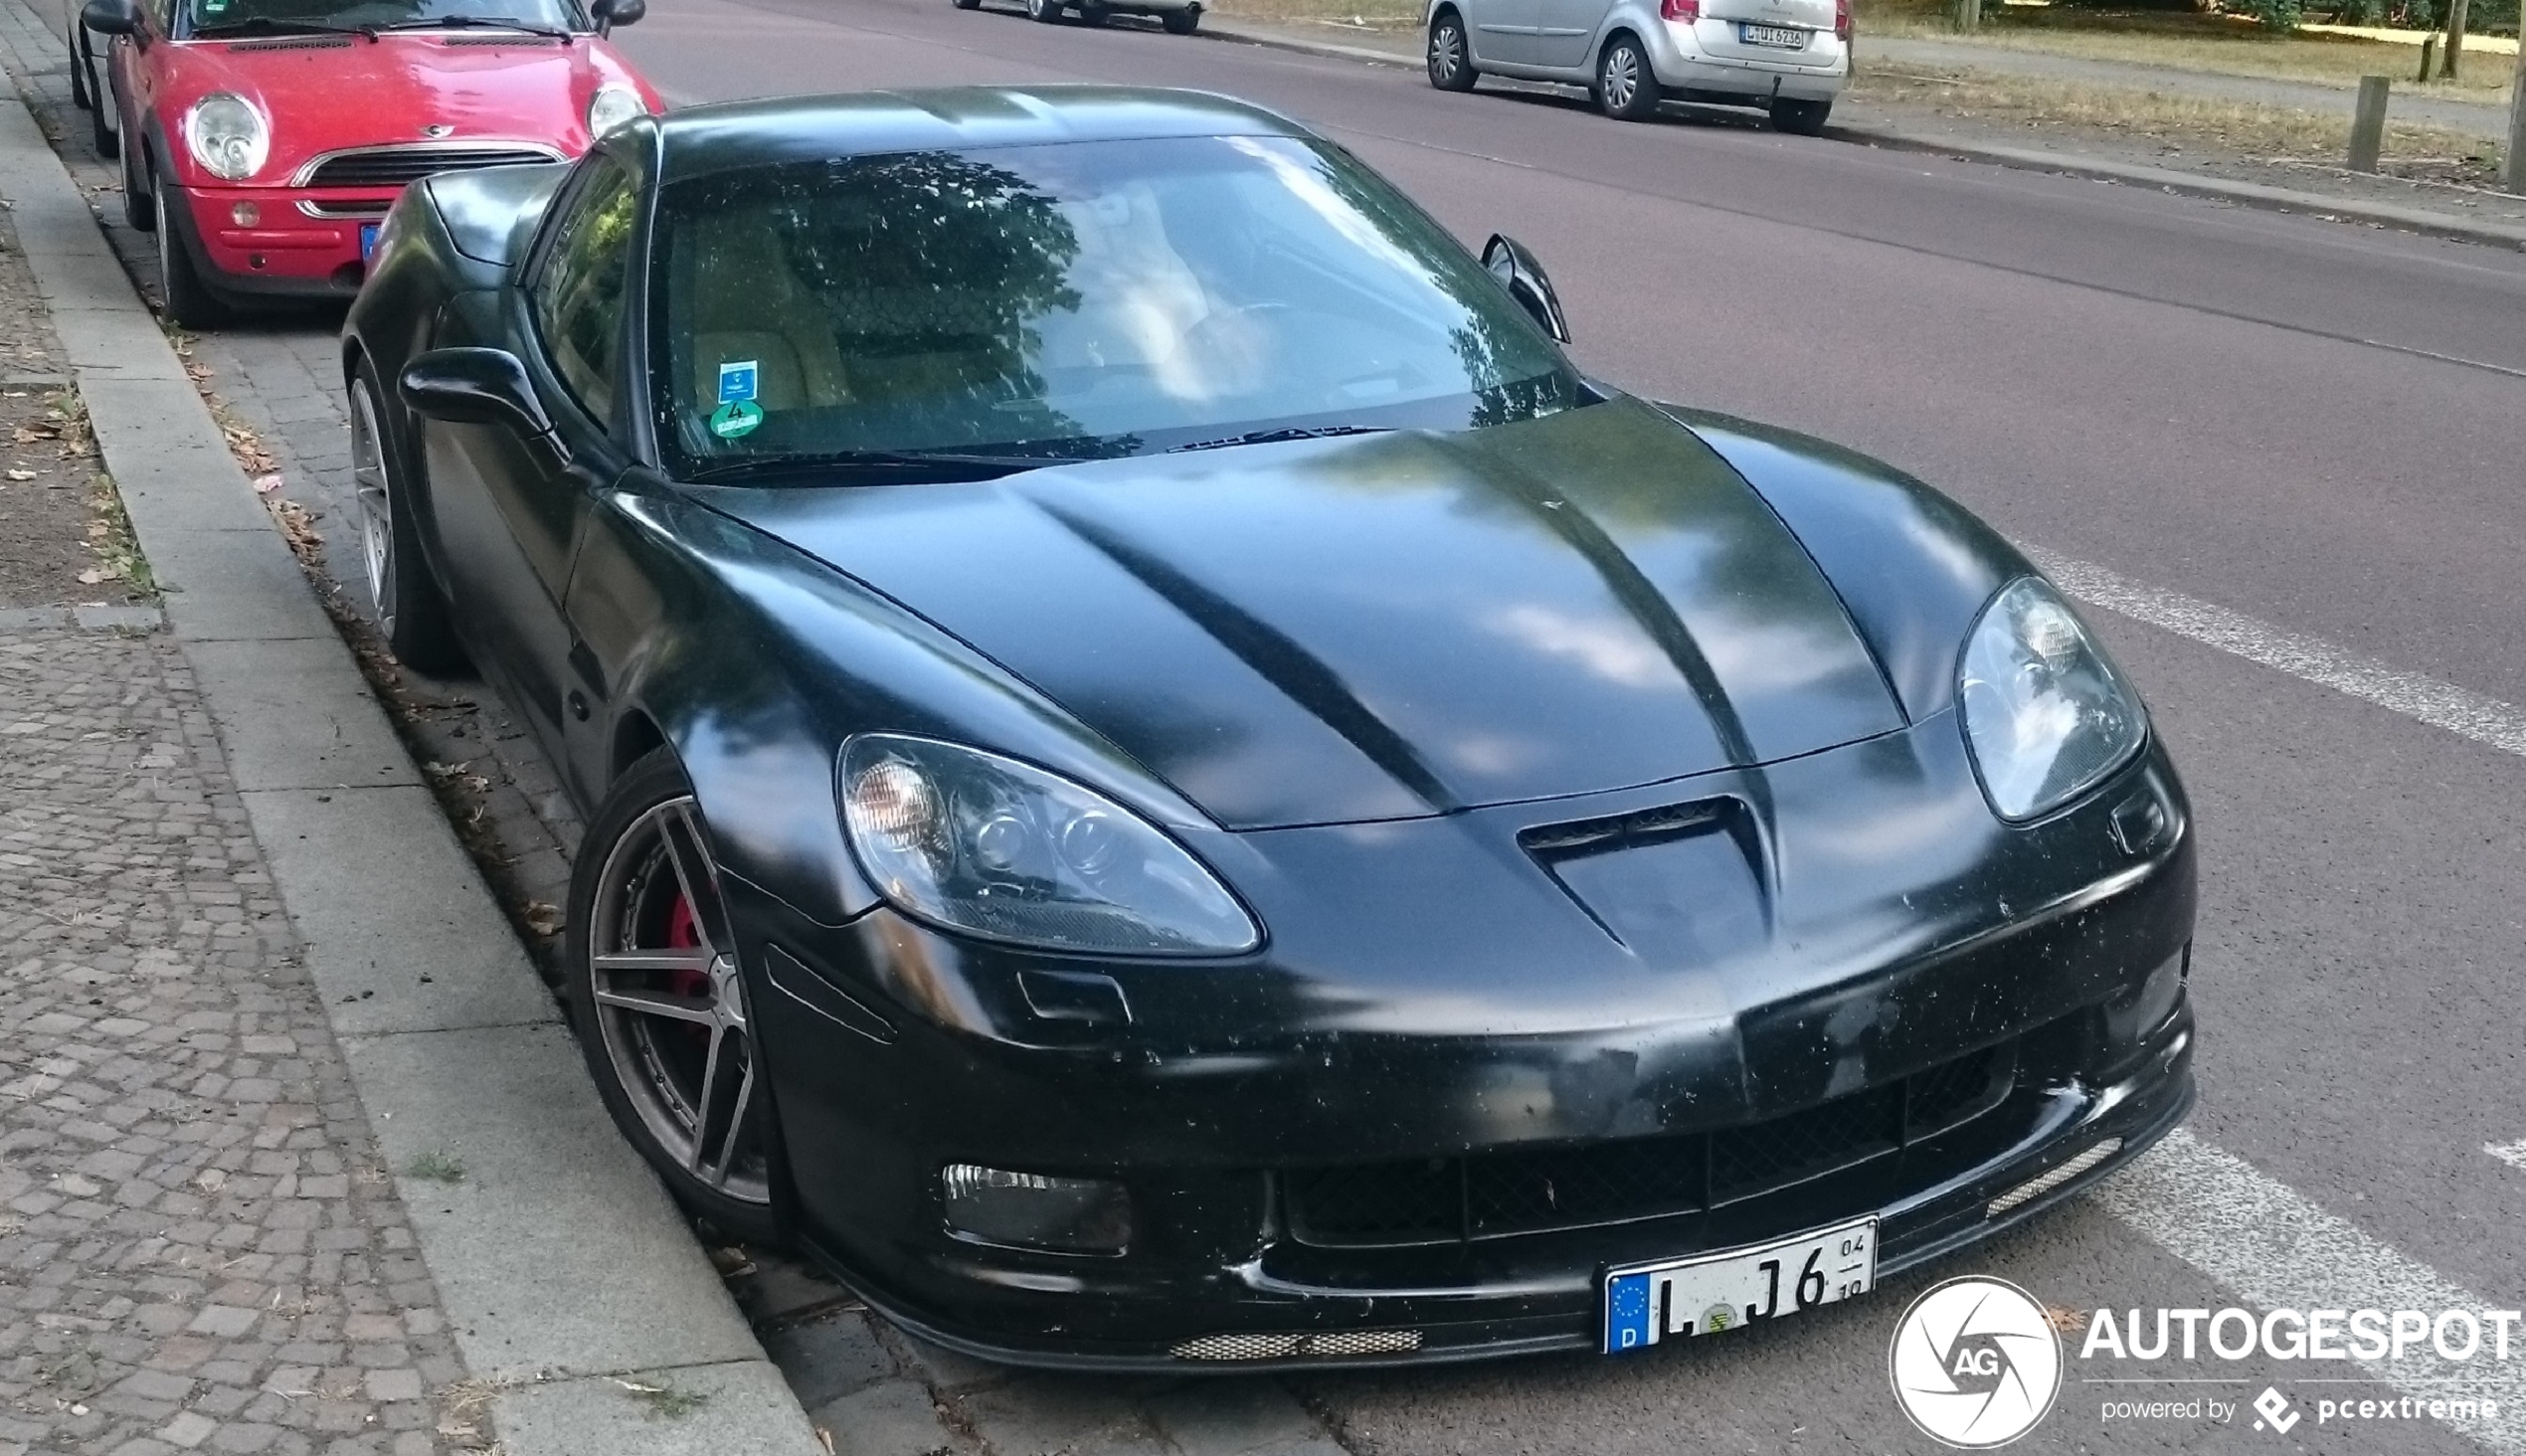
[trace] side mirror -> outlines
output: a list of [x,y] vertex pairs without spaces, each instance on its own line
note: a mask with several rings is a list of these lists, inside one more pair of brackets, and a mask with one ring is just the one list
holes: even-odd
[[554,427],[536,394],[519,358],[503,350],[478,347],[435,349],[416,357],[401,374],[398,388],[405,404],[425,417],[450,423],[504,425],[529,438],[549,437]]
[[1572,338],[1560,303],[1541,266],[1528,249],[1505,235],[1494,234],[1482,252],[1483,265],[1522,307],[1558,342],[1569,343]]
[[136,0],[87,0],[80,13],[81,24],[90,31],[103,35],[129,36],[138,32],[141,26],[141,12]]
[[634,24],[645,17],[645,0],[595,0],[590,10],[601,36],[607,35],[616,27]]

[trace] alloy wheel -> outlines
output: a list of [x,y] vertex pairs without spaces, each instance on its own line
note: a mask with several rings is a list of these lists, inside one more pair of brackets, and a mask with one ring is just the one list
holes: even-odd
[[1629,45],[1618,45],[1608,50],[1600,80],[1606,109],[1618,112],[1628,110],[1633,104],[1640,84],[1639,55]]
[[391,638],[396,626],[395,599],[397,563],[394,556],[391,482],[387,472],[381,428],[371,390],[364,379],[354,383],[351,393],[352,465],[355,490],[354,503],[366,576],[381,633]]
[[612,845],[601,873],[587,939],[597,1030],[619,1086],[659,1146],[702,1184],[739,1202],[767,1205],[771,1200],[763,1108],[745,999],[723,901],[695,802],[689,795],[663,801],[639,816]]

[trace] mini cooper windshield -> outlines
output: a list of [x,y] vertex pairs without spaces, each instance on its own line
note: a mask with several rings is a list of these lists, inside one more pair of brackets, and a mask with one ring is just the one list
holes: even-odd
[[909,152],[741,169],[670,185],[662,195],[656,270],[664,290],[652,350],[661,452],[680,475],[708,480],[850,462],[900,464],[916,455],[988,472],[1049,461],[1395,428],[1457,430],[1553,414],[1589,397],[1556,347],[1432,220],[1363,168],[1331,147],[1288,137],[1224,136]]
[[369,33],[394,30],[486,27],[559,35],[587,25],[569,0],[191,0],[187,8],[192,34],[206,38],[264,33],[342,31]]

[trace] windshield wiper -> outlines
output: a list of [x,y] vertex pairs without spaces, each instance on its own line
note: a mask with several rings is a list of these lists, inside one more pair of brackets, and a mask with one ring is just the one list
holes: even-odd
[[770,474],[787,474],[827,470],[905,470],[958,472],[957,478],[984,479],[1056,465],[1082,462],[1086,456],[926,452],[849,451],[763,457],[707,466],[683,477],[695,483],[711,483]]
[[1292,427],[1258,430],[1235,436],[1180,445],[1162,452],[1167,454],[1229,448],[1240,446],[1278,443],[1392,432],[1387,428],[1341,425],[1320,427]]
[[374,41],[375,36],[370,28],[335,25],[312,21],[290,20],[257,16],[230,22],[204,23],[197,20],[191,28],[195,36],[204,37],[240,34],[330,34],[363,35]]
[[493,28],[566,40],[571,37],[566,31],[511,18],[454,15],[443,17],[407,20],[366,28],[374,32],[386,32],[443,29]]

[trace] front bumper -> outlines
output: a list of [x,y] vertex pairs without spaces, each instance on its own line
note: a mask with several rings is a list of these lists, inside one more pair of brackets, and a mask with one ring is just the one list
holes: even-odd
[[[363,229],[380,225],[399,192],[388,188],[353,191],[269,187],[188,187],[181,190],[186,215],[176,220],[180,237],[191,249],[195,266],[214,292],[226,295],[318,300],[347,299],[356,294],[367,273],[361,244]],[[242,204],[255,210],[253,222],[239,222],[237,210]]]
[[[1876,1211],[1883,1275],[1988,1236],[2092,1183],[2180,1121],[2193,1100],[2188,961],[2195,906],[2192,835],[2180,786],[2156,748],[2077,808],[2024,829],[1997,825],[1980,800],[1950,721],[1697,787],[1761,800],[1692,881],[1706,910],[1772,897],[1742,941],[1704,940],[1674,963],[1588,949],[1605,937],[1556,929],[1558,892],[1504,851],[1530,819],[1673,800],[1676,787],[1397,824],[1285,832],[1236,883],[1315,888],[1258,908],[1275,941],[1246,966],[1062,969],[1058,994],[1112,980],[1111,1001],[1042,1001],[1034,983],[1061,960],[954,942],[881,908],[839,929],[815,926],[739,881],[733,889],[805,1245],[881,1312],[945,1346],[1025,1365],[1167,1368],[1453,1360],[1596,1346],[1602,1269],[1743,1246]],[[939,1173],[952,1163],[1123,1183],[1135,1205],[1130,1247],[1106,1258],[989,1246],[947,1228]],[[1505,1213],[1425,1207],[1432,1178],[1472,1188],[1479,1171]],[[1327,1179],[1386,1187],[1406,1214],[1335,1210]],[[2078,1175],[1994,1212],[1994,1198],[2112,1140]],[[1395,923],[1414,885],[1446,887],[1446,917]],[[1724,873],[1741,848],[1772,867],[1730,892]],[[1602,1187],[1654,1164],[1644,1189]],[[1811,1156],[1764,1163],[1764,1148],[1810,1148]]]

